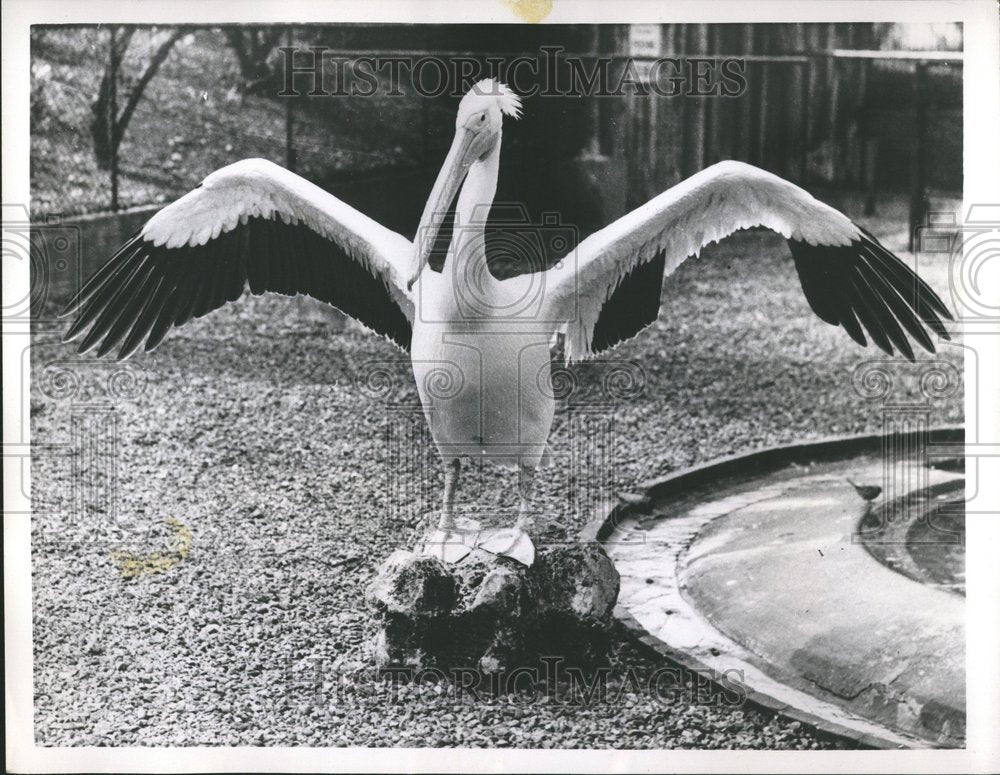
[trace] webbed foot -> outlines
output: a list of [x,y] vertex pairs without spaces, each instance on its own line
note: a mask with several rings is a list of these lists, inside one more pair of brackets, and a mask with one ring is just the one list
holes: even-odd
[[508,557],[528,567],[533,564],[535,557],[535,547],[528,533],[518,527],[484,530],[475,545],[478,548],[491,553]]
[[436,557],[446,564],[454,564],[459,562],[467,556],[475,547],[477,539],[481,532],[480,525],[470,520],[461,520],[444,524],[440,524],[437,528],[426,533],[422,541],[417,548],[417,553],[430,555]]

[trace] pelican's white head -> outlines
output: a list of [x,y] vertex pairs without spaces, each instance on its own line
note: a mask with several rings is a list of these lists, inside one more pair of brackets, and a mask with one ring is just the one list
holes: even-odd
[[520,97],[504,84],[489,78],[477,82],[461,100],[456,119],[456,133],[449,152],[436,180],[420,221],[415,240],[416,244],[413,269],[407,285],[410,289],[425,267],[432,247],[445,215],[472,165],[486,160],[500,145],[503,115],[520,118],[521,110]]
[[470,125],[474,128],[487,128],[495,131],[499,131],[503,115],[520,118],[521,112],[521,98],[505,84],[490,78],[479,81],[465,94],[459,105],[456,120],[456,129]]

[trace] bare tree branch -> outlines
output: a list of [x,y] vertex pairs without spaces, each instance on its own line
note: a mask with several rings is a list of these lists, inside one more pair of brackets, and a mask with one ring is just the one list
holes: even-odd
[[244,91],[250,91],[269,78],[272,73],[267,61],[271,53],[280,40],[283,31],[281,27],[257,28],[239,28],[231,27],[224,30],[227,41],[238,61]]
[[124,54],[129,45],[136,28],[132,26],[120,26],[116,38],[117,61],[119,64],[123,60]]
[[115,123],[114,143],[116,147],[120,142],[145,89],[169,54],[176,42],[185,34],[185,30],[179,29],[173,32],[157,49],[139,80],[131,91],[129,98],[120,116]]
[[109,169],[112,158],[120,144],[129,123],[145,89],[169,54],[175,44],[189,29],[176,29],[161,43],[153,54],[144,71],[130,91],[124,108],[118,116],[112,115],[111,86],[117,81],[124,57],[135,31],[133,26],[124,26],[115,29],[115,44],[99,86],[98,95],[92,106],[91,132],[95,155],[99,168]]

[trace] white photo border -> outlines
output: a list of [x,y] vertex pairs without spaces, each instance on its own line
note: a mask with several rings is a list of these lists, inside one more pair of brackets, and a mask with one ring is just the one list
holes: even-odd
[[[1000,769],[1000,657],[1000,520],[1000,399],[991,406],[988,396],[1000,396],[1000,334],[968,337],[965,344],[979,355],[965,360],[967,437],[992,446],[992,456],[980,458],[980,505],[991,504],[992,513],[971,515],[967,526],[968,610],[967,645],[968,711],[966,750],[777,752],[771,751],[670,751],[540,750],[253,748],[208,747],[160,748],[35,747],[33,739],[33,694],[29,520],[22,515],[4,517],[6,768],[18,772],[143,772],[366,771],[461,772],[474,770],[556,772],[584,771],[767,772],[986,772]],[[108,22],[221,24],[298,22],[518,23],[513,0],[348,0],[260,2],[247,0],[9,0],[2,5],[3,203],[29,202],[29,25]],[[592,0],[556,0],[544,23],[835,22],[961,22],[964,26],[964,208],[976,203],[1000,204],[1000,40],[997,7],[993,0],[907,0],[808,2],[757,0],[750,2],[689,0],[596,2]],[[19,348],[4,347],[4,440],[27,440],[28,429],[20,427],[20,399],[31,383],[20,373]],[[17,474],[4,467],[4,510],[27,513]],[[16,298],[27,297],[28,266],[5,267],[3,282]],[[4,320],[4,341],[19,334]],[[977,394],[985,399],[978,407],[969,399]],[[1000,278],[995,265],[988,277]]]

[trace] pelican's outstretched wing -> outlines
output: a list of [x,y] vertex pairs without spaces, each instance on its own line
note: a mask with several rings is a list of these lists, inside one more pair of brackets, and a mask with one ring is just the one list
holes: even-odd
[[63,340],[84,335],[79,347],[81,353],[97,345],[99,357],[120,345],[118,359],[128,357],[145,341],[146,352],[158,345],[172,326],[180,326],[240,297],[247,284],[254,295],[272,291],[290,296],[302,292],[337,307],[361,323],[408,350],[414,305],[405,287],[405,272],[413,250],[411,242],[288,170],[262,159],[247,159],[213,172],[195,189],[154,215],[83,287],[62,314],[79,313]]
[[812,310],[827,323],[841,325],[856,342],[866,346],[865,329],[875,344],[891,355],[894,347],[911,361],[914,353],[904,331],[931,353],[935,347],[924,325],[945,340],[950,338],[942,320],[954,319],[937,295],[904,263],[884,248],[875,238],[840,213],[784,179],[747,164],[727,160],[701,171],[582,241],[575,250],[575,260],[564,260],[546,273],[546,319],[567,321],[567,358],[579,359],[602,352],[635,335],[658,318],[663,277],[705,246],[744,228],[763,226],[782,234],[788,241],[805,296]]

